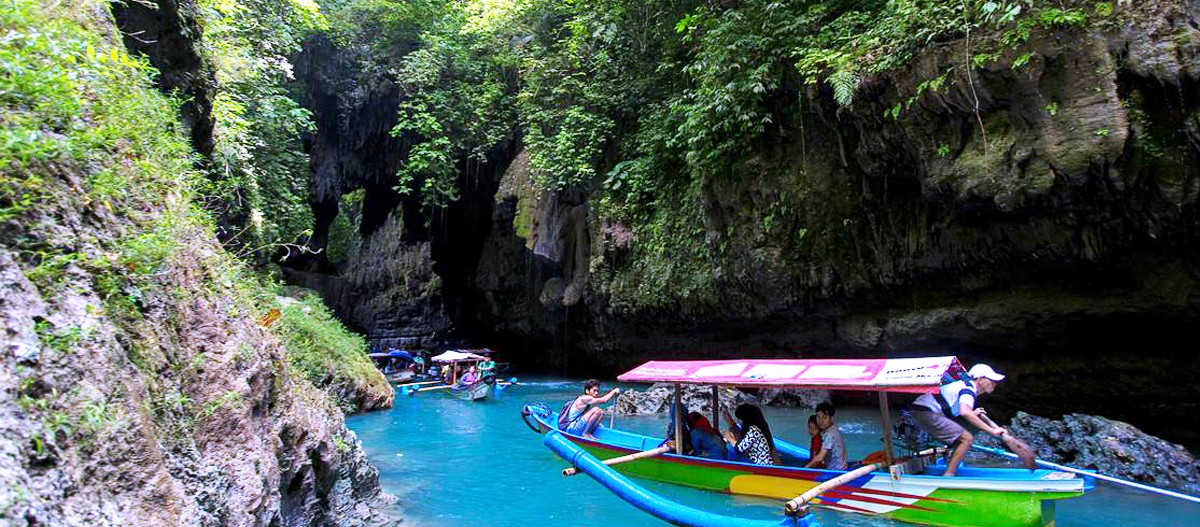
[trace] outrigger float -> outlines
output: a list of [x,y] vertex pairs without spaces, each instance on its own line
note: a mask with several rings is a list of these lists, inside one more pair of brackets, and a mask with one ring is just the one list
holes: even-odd
[[[630,503],[659,518],[677,525],[750,525],[754,521],[713,515],[672,503],[618,476],[622,474],[720,492],[786,500],[783,521],[771,524],[806,525],[810,505],[847,512],[881,516],[912,523],[951,527],[1053,527],[1055,501],[1080,496],[1094,488],[1094,479],[1065,471],[1041,469],[961,467],[956,477],[941,476],[946,467],[933,450],[915,452],[898,459],[893,451],[887,393],[919,394],[936,392],[946,378],[952,378],[965,369],[955,357],[835,360],[650,361],[617,378],[624,382],[667,382],[675,384],[675,406],[680,404],[680,384],[713,386],[713,422],[719,422],[718,386],[873,391],[879,394],[884,434],[884,460],[847,471],[802,468],[811,454],[806,449],[775,439],[784,464],[772,466],[696,457],[662,448],[663,439],[600,426],[591,440],[557,430],[558,415],[541,403],[526,404],[521,414],[528,426],[545,435],[543,443],[550,449]],[[674,445],[682,445],[682,423],[676,421]]]

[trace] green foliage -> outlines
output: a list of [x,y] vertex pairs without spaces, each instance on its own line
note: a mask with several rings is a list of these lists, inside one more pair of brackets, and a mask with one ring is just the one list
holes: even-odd
[[361,223],[361,214],[362,202],[365,191],[361,188],[343,195],[339,200],[339,211],[330,227],[327,249],[327,256],[330,262],[341,262],[348,256],[353,248],[361,242],[361,237],[357,226]]
[[201,0],[198,4],[204,24],[201,52],[211,60],[218,86],[213,98],[214,140],[213,166],[205,192],[210,206],[226,218],[234,218],[236,233],[235,243],[260,261],[281,244],[289,244],[312,232],[313,220],[308,201],[308,161],[300,142],[301,134],[315,130],[310,113],[299,105],[285,90],[284,85],[293,78],[289,56],[298,51],[302,37],[329,26],[313,0]]
[[38,320],[35,325],[35,329],[44,347],[61,355],[70,353],[73,349],[84,337],[84,331],[79,325],[70,325],[66,327],[56,329],[50,322],[43,320]]
[[496,28],[485,28],[472,9],[480,5],[467,2],[414,2],[414,7],[406,11],[407,24],[423,29],[413,39],[420,47],[400,58],[397,75],[406,98],[399,107],[397,124],[391,133],[404,139],[408,152],[398,172],[397,190],[401,193],[418,192],[426,208],[442,207],[458,198],[457,179],[459,162],[468,167],[485,161],[490,150],[511,132],[515,114],[510,80],[515,62],[502,35],[492,33]]
[[[609,293],[654,304],[672,302],[671,286],[695,298],[715,289],[715,278],[679,258],[682,253],[702,264],[720,257],[724,234],[696,234],[706,220],[702,207],[680,198],[682,192],[698,202],[701,183],[736,177],[736,162],[769,150],[763,140],[792,132],[809,110],[801,105],[812,97],[829,98],[841,106],[855,104],[861,88],[882,73],[907,67],[923,48],[949,41],[968,42],[969,64],[957,64],[924,81],[884,112],[897,120],[925,94],[943,90],[973,69],[1010,62],[1017,69],[1035,57],[1021,47],[1039,27],[1074,28],[1086,24],[1086,2],[1067,0],[1054,5],[1034,0],[891,0],[883,3],[854,0],[743,0],[732,4],[694,0],[424,0],[390,5],[386,2],[341,0],[331,19],[358,43],[373,30],[395,45],[389,51],[406,92],[394,134],[405,139],[408,151],[398,175],[400,192],[419,193],[425,207],[439,207],[455,199],[463,171],[516,128],[521,128],[531,173],[540,188],[589,191],[598,214],[633,229],[627,269],[599,269],[612,277],[637,276]],[[785,223],[798,229],[797,244],[807,231],[780,215],[763,216],[763,231],[775,233]],[[526,235],[525,203],[514,223],[519,234]],[[358,22],[344,12],[372,13]],[[949,145],[939,145],[939,154],[950,156]]]
[[197,414],[197,418],[205,419],[214,415],[223,409],[230,408],[243,404],[244,397],[237,390],[227,390],[217,397],[204,404],[204,405]]
[[[308,295],[298,301],[287,299],[282,307],[282,316],[277,323],[271,326],[289,351],[289,364],[294,370],[318,387],[341,386],[362,386],[382,378],[366,354],[367,344],[363,337],[349,331],[337,320],[317,296]],[[339,400],[338,404],[347,412],[357,410],[350,401]]]
[[[73,17],[83,18],[86,5],[73,6],[70,10],[51,8],[30,0],[7,0],[0,12],[0,25],[8,31],[0,46],[0,219],[14,218],[48,197],[44,169],[51,163],[93,164],[99,168],[89,173],[83,204],[97,203],[109,209],[138,200],[188,191],[183,175],[176,179],[155,177],[159,172],[188,174],[191,155],[185,143],[173,131],[175,106],[152,90],[129,90],[149,85],[152,69],[143,61],[129,56],[123,49],[101,40]],[[142,154],[130,154],[136,144]]]
[[1047,8],[1040,11],[1037,16],[1038,22],[1045,27],[1051,28],[1056,27],[1083,27],[1087,21],[1087,14],[1081,9],[1071,9]]

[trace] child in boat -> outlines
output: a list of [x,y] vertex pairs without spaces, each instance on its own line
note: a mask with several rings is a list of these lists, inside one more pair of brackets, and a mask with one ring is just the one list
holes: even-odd
[[721,435],[702,414],[695,412],[689,412],[686,417],[691,430],[692,455],[714,459],[726,460],[726,447]]
[[724,433],[725,440],[739,455],[747,457],[753,463],[759,465],[772,465],[776,464],[774,460],[776,449],[770,430],[760,409],[750,404],[741,404],[736,409],[734,414],[740,422],[735,422],[726,411],[725,416],[731,428]]
[[814,468],[819,464],[823,463],[828,470],[845,470],[847,465],[847,453],[844,440],[833,419],[835,409],[831,402],[826,401],[819,404],[816,408],[816,416],[817,424],[821,429],[821,447],[818,453],[812,454],[812,458],[804,467],[809,468]]
[[[821,432],[816,415],[811,415],[808,420],[807,426],[810,437],[810,458],[818,453],[822,450],[822,443]],[[812,466],[811,468],[826,468],[824,461]]]
[[594,378],[585,382],[584,387],[584,393],[573,400],[564,411],[567,415],[560,418],[559,425],[560,429],[569,434],[578,435],[588,439],[595,439],[592,433],[598,425],[603,415],[603,409],[594,406],[594,405],[606,403],[620,392],[620,387],[615,387],[604,396],[600,396],[600,382]]

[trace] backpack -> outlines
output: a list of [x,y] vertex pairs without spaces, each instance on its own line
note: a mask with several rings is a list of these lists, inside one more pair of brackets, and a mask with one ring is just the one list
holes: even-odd
[[[574,420],[568,419],[571,407],[578,397],[569,400],[563,405],[559,413],[558,422],[558,426],[559,430],[566,430]],[[577,419],[583,416],[591,407],[590,403],[576,418]]]
[[[966,371],[959,371],[955,376],[948,373],[944,374],[942,378],[942,387],[961,381],[965,384],[965,388],[956,395],[955,400],[964,392],[968,391],[977,397],[977,393],[973,380]],[[939,394],[934,397],[940,406],[944,415],[951,418],[955,417],[953,410],[950,406],[944,394],[939,391]]]

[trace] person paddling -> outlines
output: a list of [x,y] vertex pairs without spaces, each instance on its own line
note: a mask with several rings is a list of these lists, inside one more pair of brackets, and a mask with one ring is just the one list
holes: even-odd
[[977,397],[994,391],[997,383],[1006,377],[985,364],[976,364],[967,373],[967,379],[959,379],[943,384],[937,394],[923,394],[914,401],[911,408],[914,421],[937,440],[951,446],[953,450],[944,476],[955,476],[959,465],[973,442],[974,436],[952,418],[961,417],[976,428],[999,438],[1008,432],[1004,428],[986,423],[980,416],[984,412],[983,408],[976,407]]
[[603,415],[603,409],[593,406],[606,403],[620,392],[620,387],[615,387],[604,396],[600,396],[600,382],[594,378],[585,382],[583,395],[577,397],[564,409],[565,416],[560,416],[559,428],[566,433],[581,436],[586,439],[595,439],[593,434]]

